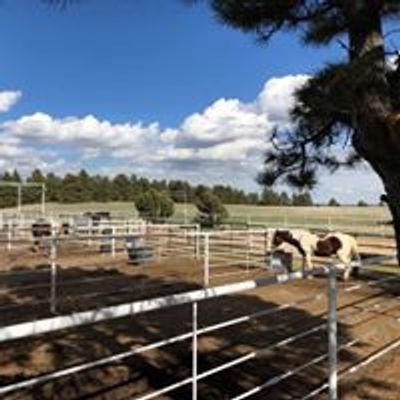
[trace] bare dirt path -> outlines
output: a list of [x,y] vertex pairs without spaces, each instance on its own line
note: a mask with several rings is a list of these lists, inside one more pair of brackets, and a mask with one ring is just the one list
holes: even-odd
[[[131,318],[125,318],[0,345],[0,386],[72,365],[125,351],[133,347],[191,331],[191,311],[189,306],[180,306]],[[136,267],[128,264],[124,253],[113,259],[108,255],[100,256],[96,251],[84,254],[79,249],[63,248],[58,261],[61,269],[58,307],[60,314],[200,288],[202,283],[201,265],[190,259],[172,257],[162,262]],[[5,399],[130,399],[173,383],[191,375],[191,341],[168,346],[127,359],[119,363],[96,369],[4,396]],[[340,369],[347,368],[400,336],[399,280],[346,292],[354,283],[340,283],[339,306],[341,344],[360,337],[360,342],[340,353]],[[204,371],[241,356],[251,351],[262,349],[289,336],[326,323],[326,302],[324,297],[319,300],[202,336],[199,341],[199,372]],[[327,351],[326,331],[322,329],[313,334],[274,351],[267,351],[263,355],[199,382],[199,400],[228,399],[256,386]],[[0,253],[0,325],[35,319],[49,315],[48,297],[49,291],[47,257],[28,252]],[[201,327],[318,294],[326,294],[326,279],[317,279],[272,286],[216,300],[201,303],[199,309],[199,323]],[[393,352],[341,382],[341,399],[400,399],[400,351]],[[324,382],[327,373],[326,362],[322,362],[279,384],[251,397],[255,399],[297,399]],[[158,398],[180,400],[191,399],[190,385]],[[388,275],[364,271],[360,279],[364,284],[370,279],[378,279]],[[9,275],[6,271],[11,268],[18,274]],[[242,278],[263,273],[258,270]]]

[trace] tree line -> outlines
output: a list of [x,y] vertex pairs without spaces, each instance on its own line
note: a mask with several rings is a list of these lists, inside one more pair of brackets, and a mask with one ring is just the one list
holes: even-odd
[[[248,193],[243,190],[235,188],[229,185],[216,185],[212,186],[194,185],[187,181],[179,180],[162,180],[150,179],[132,174],[119,174],[112,178],[98,174],[92,175],[83,170],[75,174],[68,173],[61,177],[53,173],[44,174],[41,170],[36,169],[26,178],[25,182],[42,183],[46,184],[46,198],[47,202],[71,203],[92,202],[129,201],[135,202],[151,189],[167,194],[174,203],[195,203],[198,198],[198,194],[208,190],[224,204],[275,205],[288,206],[292,205],[301,206],[314,205],[310,193],[306,192],[289,195],[285,192],[280,193],[268,188],[264,189],[260,194],[255,192]],[[0,207],[11,207],[16,205],[17,197],[16,188],[0,186]],[[22,204],[36,203],[40,201],[40,188],[24,187],[22,193]],[[11,182],[23,182],[21,175],[17,170],[0,173],[0,181]]]

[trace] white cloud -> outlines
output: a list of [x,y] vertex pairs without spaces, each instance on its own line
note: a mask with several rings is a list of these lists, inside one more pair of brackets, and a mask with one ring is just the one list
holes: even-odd
[[255,105],[259,112],[265,115],[271,123],[284,124],[289,124],[290,120],[289,111],[293,108],[295,101],[293,93],[305,83],[311,76],[305,75],[290,75],[282,78],[272,78],[266,82],[262,91],[257,98]]
[[39,168],[45,171],[59,171],[65,163],[65,160],[56,153],[48,151],[43,151],[23,144],[18,138],[2,135],[0,135],[0,170],[9,170],[18,169],[20,172],[25,174],[30,172],[33,168]]
[[20,91],[0,91],[0,112],[6,112],[8,111],[19,101],[22,96],[22,92]]
[[20,141],[16,138],[10,137],[5,137],[1,139],[0,144],[0,158],[7,159],[18,157],[22,157],[24,154],[24,149],[21,145]]
[[[262,156],[270,144],[268,139],[275,125],[285,128],[290,124],[289,112],[294,103],[293,93],[310,78],[306,75],[290,75],[268,80],[258,95],[250,102],[224,98],[218,99],[203,110],[187,116],[178,126],[171,128],[161,128],[157,122],[146,124],[136,121],[116,123],[91,115],[59,118],[39,112],[0,124],[0,168],[18,168],[23,172],[36,167],[63,172],[84,167],[96,172],[118,171],[133,172],[155,177],[191,179],[196,182],[221,183],[231,183],[250,189],[257,188],[254,180],[258,169],[262,167]],[[317,191],[318,198],[326,200],[333,196],[342,201],[364,197],[369,200],[382,190],[379,181],[370,170],[359,175],[343,172],[323,180]],[[0,92],[0,112],[9,109],[21,96],[21,92]],[[356,180],[362,179],[363,185],[349,184]],[[357,192],[342,189],[357,187]]]
[[241,161],[242,166],[253,163],[261,167],[261,157],[269,144],[269,138],[274,127],[287,127],[290,122],[289,112],[294,104],[294,92],[310,78],[305,75],[290,75],[285,77],[269,79],[253,102],[246,103],[236,99],[219,99],[202,111],[188,116],[177,129],[167,131],[162,134],[163,141],[169,144],[169,148],[159,150],[160,158],[179,161],[192,159],[196,161],[200,160],[207,161],[219,161],[230,168],[227,163]]
[[38,143],[55,145],[59,144],[72,146],[78,153],[82,153],[85,158],[95,158],[105,153],[109,155],[113,155],[121,157],[132,155],[132,151],[137,150],[147,141],[152,138],[159,136],[159,127],[156,122],[145,127],[141,122],[135,123],[114,124],[106,120],[100,120],[91,114],[81,118],[75,117],[69,117],[60,119],[54,118],[47,114],[39,112],[31,115],[24,116],[16,120],[3,123],[2,130],[10,136],[18,138],[33,145]]
[[0,130],[9,137],[17,138],[25,145],[34,147],[39,145],[68,146],[83,159],[89,161],[104,156],[125,159],[130,163],[147,162],[146,163],[184,161],[193,161],[193,167],[198,168],[200,160],[218,162],[222,164],[229,162],[245,161],[250,158],[260,166],[260,157],[268,144],[268,138],[276,123],[286,125],[288,117],[288,109],[293,103],[293,91],[308,78],[301,75],[270,79],[265,85],[262,91],[253,102],[246,103],[236,99],[218,99],[201,112],[190,115],[176,128],[161,129],[158,123],[144,124],[140,122],[113,123],[107,120],[102,120],[92,115],[77,117],[55,118],[45,113],[39,112],[3,123]]
[[201,113],[197,113],[190,116],[184,121],[180,128],[181,135],[177,135],[177,141],[210,144],[217,144],[240,138],[259,137],[264,135],[271,130],[273,126],[265,114],[256,112],[248,107],[237,99],[219,99],[207,108]]

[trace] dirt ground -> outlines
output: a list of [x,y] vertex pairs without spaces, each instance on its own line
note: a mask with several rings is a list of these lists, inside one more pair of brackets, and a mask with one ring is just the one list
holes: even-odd
[[[208,400],[232,398],[314,358],[327,352],[327,335],[323,325],[326,321],[326,278],[320,277],[309,280],[271,286],[200,303],[199,308],[199,328],[245,315],[274,308],[278,305],[302,300],[321,293],[320,300],[307,302],[227,328],[199,336],[199,373],[205,371],[254,351],[261,350],[286,338],[314,327],[322,326],[312,334],[272,350],[268,350],[230,369],[199,381],[199,399]],[[105,322],[17,341],[0,344],[0,386],[110,355],[191,331],[191,310],[189,306],[176,306],[165,310]],[[171,256],[158,262],[137,266],[129,264],[125,253],[118,253],[114,259],[108,254],[100,255],[97,249],[65,244],[59,251],[58,266],[57,313],[62,314],[201,288],[203,280],[201,264],[190,258]],[[4,399],[100,399],[113,400],[132,399],[191,376],[191,340],[139,354],[119,362],[3,396]],[[358,338],[355,344],[339,353],[340,370],[345,370],[400,337],[400,279],[369,286],[367,282],[389,276],[388,274],[364,270],[356,282],[339,282],[339,341],[342,345]],[[34,254],[28,248],[9,252],[0,249],[0,327],[50,316],[48,258],[43,254]],[[340,399],[400,399],[400,350],[395,350],[359,371],[340,380]],[[251,399],[299,399],[325,382],[327,374],[327,361],[323,361],[273,386],[254,394]],[[191,399],[191,386],[187,385],[159,398],[173,400]],[[235,281],[272,274],[266,270],[254,269],[247,273],[243,270],[243,274],[234,276]],[[351,290],[357,282],[362,284],[359,290]],[[215,283],[226,283],[227,279]]]

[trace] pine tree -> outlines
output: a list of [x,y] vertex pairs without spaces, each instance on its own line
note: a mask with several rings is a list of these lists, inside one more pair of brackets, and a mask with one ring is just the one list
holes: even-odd
[[[6,186],[1,185],[3,186],[0,186],[0,207],[13,207],[16,205],[17,201],[17,189],[16,187]],[[8,171],[7,171],[0,175],[0,181],[4,182],[6,185],[8,181],[10,183],[15,183],[15,178],[14,174]]]
[[132,187],[131,187],[129,178],[124,174],[119,174],[113,179],[112,184],[112,199],[116,201],[126,201],[133,200],[133,192]]
[[203,227],[213,227],[220,224],[229,216],[228,212],[218,196],[217,196],[209,189],[201,185],[196,189],[196,198],[195,203],[198,210],[199,214],[196,219]]
[[328,203],[328,206],[331,207],[339,207],[340,205],[340,204],[335,198],[331,198]]
[[315,185],[322,170],[326,169],[332,172],[342,167],[351,167],[364,160],[371,166],[380,178],[387,193],[389,207],[393,217],[398,253],[398,259],[400,264],[400,64],[398,54],[394,69],[387,67],[386,60],[392,36],[384,32],[390,21],[392,25],[400,20],[400,2],[393,0],[328,0],[324,1],[306,0],[208,0],[220,22],[255,36],[261,42],[267,42],[278,32],[292,31],[308,46],[326,46],[336,43],[344,50],[344,59],[327,65],[318,72],[298,91],[296,104],[292,112],[292,129],[276,130],[273,136],[274,145],[266,155],[265,164],[266,168],[259,180],[265,184],[273,184],[280,179],[297,188],[311,188]]

